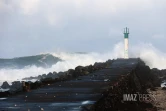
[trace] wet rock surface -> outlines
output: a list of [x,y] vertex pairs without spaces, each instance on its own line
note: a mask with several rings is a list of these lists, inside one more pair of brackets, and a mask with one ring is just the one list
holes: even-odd
[[[11,86],[6,82],[5,81],[1,87],[4,89],[0,90],[0,97],[6,97],[12,95],[14,95],[21,92],[28,92],[32,90],[34,90],[46,85],[51,84],[58,82],[70,80],[76,78],[80,76],[83,76],[96,71],[102,69],[107,67],[105,66],[110,66],[110,64],[114,61],[112,60],[108,60],[108,61],[101,63],[95,63],[94,65],[84,66],[86,67],[80,66],[78,66],[74,69],[69,69],[68,71],[64,72],[58,72],[58,73],[54,71],[55,72],[49,72],[48,74],[44,74],[34,77],[29,77],[23,78],[23,81],[14,81]],[[35,80],[39,80],[35,82],[31,82]],[[2,95],[1,93],[2,91]]]
[[10,86],[6,80],[5,83],[4,81],[1,87],[1,88],[6,89],[10,88]]
[[[140,96],[139,98],[138,94],[143,95],[141,94],[148,95],[147,88],[155,89],[153,88],[159,86],[161,82],[155,74],[151,71],[149,67],[145,65],[146,64],[142,61],[140,59],[136,67],[130,72],[126,75],[124,75],[121,77],[120,77],[118,81],[113,84],[110,84],[110,88],[108,88],[104,93],[103,91],[104,96],[93,105],[90,110],[93,111],[157,111],[157,108],[153,106],[152,101],[147,101],[141,100],[140,102]],[[136,101],[125,101],[124,98],[124,94],[136,94],[137,96]],[[142,97],[141,99],[143,99]]]
[[0,100],[0,110],[9,111],[39,111],[43,110],[50,111],[110,111],[132,111],[134,110],[139,111],[143,111],[146,109],[153,110],[157,110],[150,103],[140,102],[123,102],[123,93],[134,93],[138,92],[143,93],[147,93],[146,88],[153,88],[157,86],[159,81],[154,73],[152,73],[149,67],[144,64],[144,62],[139,59],[118,59],[113,61],[109,60],[103,63],[95,63],[94,66],[90,65],[85,67],[79,66],[74,69],[70,69],[65,72],[61,72],[57,73],[55,72],[38,76],[42,80],[34,83],[28,82],[23,83],[23,89],[24,93],[21,93],[8,97],[5,99]]

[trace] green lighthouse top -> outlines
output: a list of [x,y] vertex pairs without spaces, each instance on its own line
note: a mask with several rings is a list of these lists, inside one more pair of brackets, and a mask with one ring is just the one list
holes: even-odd
[[124,30],[124,38],[128,38],[129,36],[129,28],[126,27]]

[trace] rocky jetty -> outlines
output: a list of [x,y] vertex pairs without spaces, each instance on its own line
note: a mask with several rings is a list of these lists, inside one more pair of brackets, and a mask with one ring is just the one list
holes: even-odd
[[5,97],[9,96],[13,94],[15,94],[19,92],[22,92],[23,90],[23,83],[19,81],[16,81],[12,82],[12,86],[11,84],[10,86],[6,80],[5,83],[4,81],[1,87],[0,96],[1,97]]
[[[147,67],[144,62],[140,60],[136,68],[131,71],[132,72],[119,78],[119,80],[114,83],[111,83],[109,88],[104,92],[103,93],[104,96],[99,100],[91,107],[91,111],[157,111],[157,108],[152,105],[151,101],[143,101],[145,100],[140,101],[137,97],[137,101],[124,101],[123,95],[126,94],[133,94],[148,95],[147,89],[149,88],[151,89],[155,89],[155,87],[159,87],[161,83],[161,81],[158,77],[157,73],[156,73],[157,71],[161,72],[158,70],[150,69],[148,65]],[[155,98],[151,98],[150,100],[154,99]]]
[[106,68],[110,66],[114,60],[109,60],[105,62],[98,62],[97,64],[97,61],[94,65],[84,66],[86,67],[82,66],[78,66],[74,69],[69,69],[68,71],[62,72],[58,72],[58,73],[54,71],[53,73],[51,72],[50,72],[47,74],[43,74],[36,77],[34,77],[24,78],[24,80],[38,79],[40,81],[33,82],[35,83],[29,82],[25,82],[25,85],[23,87],[23,91],[30,91],[30,90],[39,88],[43,86],[52,84],[53,83],[63,81],[70,80],[76,78],[80,76],[83,76],[96,71],[101,69]]
[[[137,100],[140,98],[136,97],[137,101],[124,101],[124,99],[123,95],[126,94],[134,94],[147,95],[149,94],[147,90],[148,89],[155,91],[156,87],[160,87],[161,81],[165,80],[165,72],[166,70],[150,69],[142,60],[138,59],[138,62],[136,66],[132,69],[125,69],[130,71],[129,72],[121,75],[119,76],[117,80],[110,81],[106,79],[104,79],[105,82],[109,82],[109,85],[102,94],[102,97],[93,105],[87,106],[86,105],[84,109],[88,111],[141,111],[157,111],[157,109],[152,103],[154,100],[154,98],[150,98],[151,101]],[[44,86],[50,86],[51,88],[51,84],[58,82],[60,83],[64,81],[75,79],[79,80],[80,78],[94,73],[95,72],[99,71],[102,69],[111,69],[110,65],[115,61],[113,60],[108,60],[108,61],[101,63],[95,63],[94,65],[84,66],[86,67],[80,66],[78,66],[74,69],[69,69],[68,71],[62,72],[50,72],[47,74],[43,74],[36,77],[24,78],[28,80],[33,79],[37,79],[40,81],[32,82],[30,81],[26,82],[22,82],[16,81],[12,83],[12,86],[9,86],[7,82],[4,82],[2,86],[3,88],[7,88],[10,87],[10,90],[5,92],[0,92],[0,97],[4,97],[9,96],[18,92],[28,92],[32,90],[40,88]],[[119,71],[121,67],[118,64],[117,60],[115,67],[116,65]],[[92,75],[97,78],[97,75]],[[113,69],[116,70],[116,68]]]
[[[3,101],[2,108],[7,108],[11,107],[10,104],[15,104],[19,105],[18,109],[23,110],[29,110],[27,109],[35,110],[34,103],[40,106],[46,110],[52,110],[50,109],[61,110],[70,110],[73,108],[79,108],[83,111],[134,111],[132,110],[139,111],[157,111],[157,107],[152,104],[155,100],[155,96],[154,98],[149,96],[147,100],[147,94],[148,96],[150,91],[155,91],[157,86],[158,88],[162,80],[157,74],[155,69],[151,69],[147,66],[145,64],[142,60],[138,59],[131,58],[129,59],[118,59],[114,61],[107,61],[103,63],[95,63],[94,65],[84,66],[78,66],[74,69],[69,69],[68,71],[56,73],[57,72],[51,72],[47,74],[43,74],[36,77],[40,77],[40,81],[32,82],[31,81],[25,82],[17,82],[10,87],[15,87],[15,89],[23,91],[27,93],[21,93],[20,95],[16,95],[8,98],[7,100]],[[10,92],[2,93],[3,96],[11,95]],[[131,96],[129,97],[124,98],[126,94]],[[56,103],[62,103],[63,107],[60,104],[56,105]],[[20,84],[22,84],[22,89],[20,89]],[[17,100],[17,102],[14,101]],[[29,107],[23,107],[28,106]]]
[[14,83],[13,81],[9,91],[12,93],[21,92],[23,88],[23,83],[22,83],[19,81],[14,81]]
[[[1,87],[5,89],[7,88],[11,88],[9,89],[11,90],[7,91],[0,92],[1,97],[5,97],[10,95],[15,94],[19,92],[28,92],[32,90],[37,89],[44,86],[49,85],[53,83],[59,82],[62,81],[70,80],[76,78],[80,76],[83,76],[96,71],[101,69],[109,67],[110,65],[114,60],[108,60],[108,61],[101,63],[97,62],[93,65],[85,66],[78,66],[74,69],[69,69],[68,71],[62,72],[58,72],[58,73],[54,71],[55,72],[49,72],[48,74],[44,74],[34,77],[30,77],[24,78],[22,79],[27,81],[29,82],[21,81],[23,82],[18,81],[14,81],[11,86],[6,82],[5,81]],[[33,82],[32,82],[30,81],[34,79],[39,81]],[[1,94],[2,93],[4,94]]]

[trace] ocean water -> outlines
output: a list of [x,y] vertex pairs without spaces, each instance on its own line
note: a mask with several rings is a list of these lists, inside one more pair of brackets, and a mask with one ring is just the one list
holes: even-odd
[[[76,53],[62,52],[64,51],[59,52],[43,53],[35,56],[31,56],[21,57],[9,59],[0,59],[0,83],[2,83],[2,81],[11,81],[20,80],[25,77],[36,76],[43,74],[47,74],[54,71],[58,72],[62,71],[66,71],[69,69],[73,69],[77,66],[79,65],[84,66],[92,64],[92,65],[96,62],[103,62],[109,59],[112,59],[123,58],[124,53],[123,55],[124,50],[123,49],[124,45],[123,42],[118,42],[120,43],[115,44],[112,50],[110,50],[106,52],[101,53],[97,52],[81,53]],[[146,43],[141,43],[136,45],[130,46],[129,56],[134,58],[135,57],[139,57],[144,60],[146,64],[150,66],[150,68],[166,69],[166,53],[161,51],[153,46],[152,44]]]

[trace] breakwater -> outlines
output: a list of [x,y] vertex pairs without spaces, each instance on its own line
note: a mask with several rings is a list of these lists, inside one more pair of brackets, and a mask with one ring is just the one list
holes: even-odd
[[[95,111],[118,111],[116,110],[123,111],[128,111],[136,109],[139,109],[139,111],[142,111],[147,108],[155,109],[150,102],[146,104],[142,101],[132,102],[127,102],[123,101],[123,94],[134,94],[137,92],[144,94],[148,94],[146,90],[148,88],[154,89],[155,87],[160,85],[160,81],[157,76],[152,72],[148,66],[146,66],[144,62],[139,59],[118,59],[111,61],[111,60],[104,63],[98,63],[92,66],[82,67],[80,66],[75,68],[75,70],[70,70],[66,72],[60,74],[59,78],[42,78],[41,82],[37,84],[35,83],[32,84],[26,83],[23,89],[26,92],[11,96],[10,96],[0,101],[0,108],[4,110],[11,111],[22,110],[39,111],[43,110],[50,111],[58,110],[59,111],[86,111],[90,110]],[[48,75],[52,75],[51,73]]]
[[[161,81],[158,76],[154,71],[157,71],[153,69],[152,70],[147,66],[146,66],[144,62],[139,59],[137,64],[135,68],[130,72],[126,75],[124,75],[121,77],[120,77],[118,81],[113,84],[110,84],[111,87],[104,91],[103,94],[104,96],[97,101],[93,106],[91,109],[91,111],[157,111],[157,108],[152,105],[152,102],[155,102],[155,96],[153,96],[153,97],[148,94],[147,89],[155,90],[155,87],[160,87]],[[124,100],[124,94],[126,94],[131,95],[128,97],[134,96],[132,99],[128,98],[129,99],[128,101]],[[145,97],[142,96],[144,95]],[[148,95],[149,97],[146,96]]]

